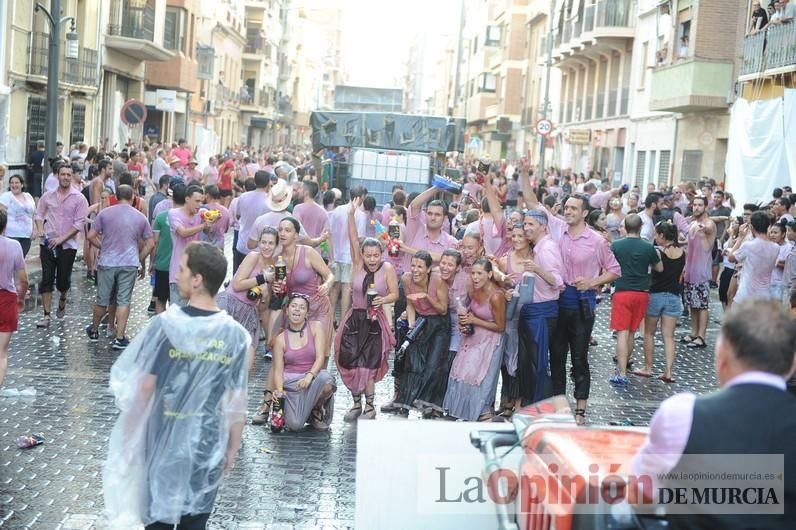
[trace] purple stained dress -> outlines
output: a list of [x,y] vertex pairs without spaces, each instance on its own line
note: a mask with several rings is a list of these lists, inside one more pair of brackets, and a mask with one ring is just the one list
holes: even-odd
[[[474,334],[464,336],[459,350],[452,364],[446,392],[443,407],[450,416],[469,421],[475,421],[482,415],[493,410],[502,358],[502,332],[496,332],[476,325]],[[486,303],[480,304],[474,300],[470,301],[469,309],[476,317],[494,323],[494,319],[488,298]]]
[[[290,347],[290,334],[294,340],[299,339],[296,333],[282,332],[285,344],[284,361],[283,386],[285,397],[285,425],[288,430],[294,431],[301,430],[307,422],[311,413],[323,391],[323,387],[330,383],[336,389],[333,377],[325,370],[321,369],[309,386],[303,390],[298,389],[298,383],[311,369],[314,364],[316,355],[314,338],[309,321],[304,331],[308,341],[304,346],[297,348]],[[323,405],[322,421],[331,424],[334,409],[334,391]]]
[[[389,351],[395,346],[395,340],[383,310],[378,308],[376,320],[370,320],[368,316],[366,294],[367,288],[365,268],[361,267],[354,274],[352,282],[352,293],[353,303],[343,321],[343,325],[339,326],[335,338],[335,358],[340,375],[344,383],[353,395],[360,395],[364,393],[369,380],[380,381],[387,372]],[[384,297],[389,294],[384,266],[381,266],[372,277],[378,296]]]
[[[287,276],[287,283],[288,293],[300,293],[310,297],[308,320],[320,321],[324,325],[325,341],[327,346],[333,334],[333,317],[331,305],[328,295],[321,296],[317,293],[320,283],[320,278],[315,270],[305,264],[305,252],[308,247],[304,245],[297,245],[293,266]],[[287,318],[285,309],[278,325],[282,330],[286,326]],[[329,355],[327,350],[324,355]]]

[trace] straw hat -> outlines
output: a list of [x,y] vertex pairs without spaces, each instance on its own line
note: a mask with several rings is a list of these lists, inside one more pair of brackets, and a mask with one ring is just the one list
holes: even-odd
[[179,157],[173,156],[169,159],[168,163],[170,166],[176,163],[178,164],[181,163],[181,159]]
[[292,199],[292,189],[284,180],[280,179],[274,184],[273,184],[266,199],[267,206],[273,211],[284,211],[290,203]]

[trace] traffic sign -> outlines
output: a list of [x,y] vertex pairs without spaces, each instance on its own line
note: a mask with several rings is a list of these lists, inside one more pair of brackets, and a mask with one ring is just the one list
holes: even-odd
[[136,126],[142,124],[146,120],[147,114],[147,109],[145,104],[139,100],[131,99],[126,102],[122,107],[120,114],[121,121],[126,125],[130,127]]
[[540,119],[536,124],[536,130],[538,134],[545,136],[549,135],[552,131],[553,125],[551,121],[546,119]]

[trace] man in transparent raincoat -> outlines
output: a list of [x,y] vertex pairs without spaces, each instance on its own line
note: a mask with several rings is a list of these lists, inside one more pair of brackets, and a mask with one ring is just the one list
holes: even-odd
[[140,332],[113,365],[110,385],[121,413],[111,433],[109,453],[103,469],[103,486],[107,518],[111,528],[129,528],[144,524],[148,530],[165,528],[204,529],[224,472],[230,469],[239,448],[247,404],[247,374],[246,355],[250,340],[248,332],[215,304],[215,296],[226,275],[227,263],[221,251],[207,243],[194,241],[186,249],[176,277],[181,296],[189,300],[189,305],[182,308],[174,304],[165,312],[153,318],[145,329]]

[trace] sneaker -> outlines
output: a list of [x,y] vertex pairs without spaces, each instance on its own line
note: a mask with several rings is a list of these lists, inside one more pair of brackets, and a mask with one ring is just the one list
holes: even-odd
[[49,328],[51,321],[50,316],[46,314],[41,320],[36,323],[36,327],[39,328]]
[[86,332],[89,340],[92,342],[97,342],[99,339],[99,335],[98,331],[94,330],[92,324],[89,324],[86,328]]
[[113,349],[118,350],[123,350],[128,346],[130,342],[128,338],[126,337],[122,337],[124,338],[117,338],[112,341],[111,346]]
[[264,358],[267,360],[271,360],[273,359],[273,355],[271,351],[267,349],[266,349],[264,354]]
[[610,382],[612,385],[621,386],[627,386],[629,383],[629,379],[625,376],[615,375],[610,378]]

